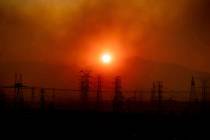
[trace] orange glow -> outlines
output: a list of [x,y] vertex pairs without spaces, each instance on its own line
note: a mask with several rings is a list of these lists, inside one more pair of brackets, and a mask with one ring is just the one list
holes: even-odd
[[127,46],[129,46],[121,39],[120,35],[113,33],[108,33],[104,32],[100,35],[96,36],[91,36],[86,39],[83,41],[81,46],[85,46],[83,50],[81,50],[81,54],[77,56],[78,60],[77,64],[81,64],[82,69],[90,69],[96,73],[102,74],[105,75],[113,75],[117,74],[120,75],[122,71],[120,69],[125,65],[126,65],[125,61],[128,56],[130,53]]
[[103,63],[106,64],[112,63],[111,62],[112,58],[110,54],[109,53],[105,53],[101,56],[103,57],[101,58]]

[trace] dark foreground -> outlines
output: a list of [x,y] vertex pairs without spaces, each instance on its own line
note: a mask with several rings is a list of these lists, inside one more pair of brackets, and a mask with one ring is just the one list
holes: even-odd
[[105,138],[108,139],[116,138],[115,139],[127,138],[130,139],[168,139],[172,140],[183,139],[196,139],[200,140],[205,139],[209,139],[210,135],[209,131],[210,125],[209,121],[210,117],[208,113],[189,114],[175,115],[169,114],[165,115],[161,114],[154,114],[132,113],[110,113],[70,112],[56,112],[52,113],[2,113],[0,123],[1,132],[0,137],[8,139],[49,139],[79,139],[77,138],[90,139],[94,138],[101,139]]

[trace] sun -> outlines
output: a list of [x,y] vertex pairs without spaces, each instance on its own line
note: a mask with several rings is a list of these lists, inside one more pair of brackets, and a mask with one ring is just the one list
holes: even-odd
[[111,63],[112,59],[111,55],[108,53],[104,53],[101,58],[101,59],[104,64],[108,64]]

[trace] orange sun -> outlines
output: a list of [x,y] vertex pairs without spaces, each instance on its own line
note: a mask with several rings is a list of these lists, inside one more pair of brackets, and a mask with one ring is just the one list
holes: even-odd
[[112,59],[111,55],[108,53],[104,53],[101,58],[101,59],[104,64],[108,64],[111,63]]

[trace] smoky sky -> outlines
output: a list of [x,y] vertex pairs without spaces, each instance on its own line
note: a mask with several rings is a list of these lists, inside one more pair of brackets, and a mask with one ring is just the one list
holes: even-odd
[[[58,63],[72,63],[77,62],[84,57],[86,52],[90,49],[86,42],[113,38],[121,42],[123,51],[127,52],[126,57],[130,59],[142,58],[155,61],[173,63],[185,66],[192,69],[210,72],[209,60],[210,46],[209,36],[210,34],[210,0],[120,0],[66,0],[62,1],[58,0],[38,0],[34,1],[30,0],[0,0],[0,62],[7,62],[13,61],[22,62],[29,62],[33,61],[37,62]],[[74,58],[72,61],[70,58]]]

